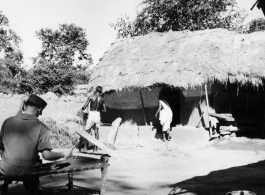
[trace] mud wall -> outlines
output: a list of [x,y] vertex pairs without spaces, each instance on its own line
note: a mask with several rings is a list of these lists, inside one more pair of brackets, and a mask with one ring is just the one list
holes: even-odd
[[[126,90],[119,92],[112,93],[105,96],[106,104],[107,107],[114,109],[122,109],[127,110],[138,109],[142,109],[141,100],[140,90],[137,88],[135,88],[131,90]],[[160,93],[161,88],[156,88],[154,89],[142,89],[141,91],[143,99],[144,105],[144,107],[148,108],[152,108],[157,107],[158,103],[159,91]]]
[[[127,121],[134,123],[138,125],[145,125],[144,117],[142,107],[140,91],[138,88],[133,88],[135,89],[120,91],[122,92],[114,92],[110,94],[105,94],[105,98],[107,109],[107,113],[102,113],[102,121],[110,123],[118,117],[122,118],[124,122]],[[147,122],[148,124],[152,123],[159,124],[159,121],[155,118],[155,114],[158,107],[158,99],[161,88],[158,88],[151,89],[143,89],[141,90],[143,101],[144,108],[146,116]]]
[[[204,88],[199,87],[185,90],[176,89],[172,88],[159,87],[151,90],[142,90],[143,99],[144,103],[147,124],[159,125],[159,120],[155,118],[155,114],[158,108],[158,104],[159,94],[162,93],[164,97],[169,103],[173,112],[173,119],[172,126],[180,125],[187,126],[196,126],[198,123],[201,115],[203,112],[203,124],[208,124],[206,101]],[[143,111],[141,105],[141,99],[139,89],[134,89],[130,91],[128,90],[119,93],[115,92],[105,96],[106,104],[108,108],[108,112],[101,115],[103,119],[108,122],[112,121],[118,117],[122,117],[124,121],[130,121],[139,125],[145,125]],[[213,106],[213,102],[211,98],[211,87],[208,86],[208,90],[210,106],[210,111],[214,112]],[[201,106],[198,108],[197,103]]]
[[[206,94],[204,86],[200,87],[194,88],[191,88],[186,90],[182,90],[182,92],[180,100],[180,124],[184,126],[194,126],[194,127],[198,125],[200,126],[207,127],[209,126],[209,122],[207,112]],[[211,86],[208,86],[207,89],[209,105],[209,112],[214,113],[215,113],[215,108],[214,110],[212,91]]]
[[[76,97],[70,96],[58,98],[57,96],[52,93],[48,93],[40,96],[48,103],[48,104],[44,111],[43,110],[43,115],[39,118],[45,118],[50,117],[54,119],[63,123],[67,121],[69,119],[77,118],[77,112],[84,104],[86,100],[86,96],[78,96]],[[0,125],[7,118],[16,114],[18,110],[20,105],[21,99],[24,95],[10,95],[12,94],[7,95],[0,93]]]

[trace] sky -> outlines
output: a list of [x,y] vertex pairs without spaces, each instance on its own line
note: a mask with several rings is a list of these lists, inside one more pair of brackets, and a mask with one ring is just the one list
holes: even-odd
[[[109,26],[110,22],[115,22],[117,18],[124,14],[128,15],[132,20],[136,15],[136,8],[142,0],[0,0],[0,11],[9,18],[9,27],[17,33],[23,40],[20,46],[20,48],[24,55],[24,62],[29,68],[32,64],[31,57],[36,57],[41,48],[41,41],[36,36],[36,32],[42,28],[47,28],[57,29],[59,24],[69,23],[68,24],[74,23],[86,30],[87,38],[91,44],[88,47],[88,53],[91,53],[95,64],[98,60],[116,39],[116,31]],[[264,17],[262,11],[256,8],[250,11],[250,9],[256,0],[237,0],[238,6],[245,9],[249,16],[247,20],[250,20],[259,17]]]

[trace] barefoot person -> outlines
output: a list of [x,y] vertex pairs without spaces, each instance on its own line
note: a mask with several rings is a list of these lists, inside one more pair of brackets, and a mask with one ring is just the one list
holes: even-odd
[[[95,138],[98,139],[99,139],[99,132],[98,132],[100,124],[100,113],[101,111],[106,112],[105,100],[104,99],[102,96],[102,90],[103,90],[101,86],[97,86],[95,92],[95,93],[88,97],[88,98],[85,104],[82,108],[82,110],[85,110],[90,103],[90,109],[86,126],[86,131],[89,132],[94,126],[94,130]],[[85,145],[85,149],[88,149],[87,146],[88,145]],[[97,148],[98,147],[95,147],[95,151]]]
[[173,114],[168,102],[165,100],[164,99],[162,95],[159,100],[159,107],[156,113],[155,117],[157,118],[159,112],[159,119],[162,126],[163,136],[163,141],[167,140],[166,139],[166,133],[169,140],[170,138],[170,133],[171,125],[170,127],[172,120]]
[[[27,100],[25,104],[25,112],[18,112],[16,116],[11,117],[5,120],[1,128],[0,139],[0,149],[3,153],[2,160],[0,167],[0,172],[5,175],[14,175],[19,174],[28,173],[35,170],[34,165],[41,163],[40,158],[38,154],[40,152],[44,160],[56,160],[62,158],[67,158],[71,156],[72,152],[71,150],[63,152],[53,152],[51,144],[49,141],[49,132],[47,127],[43,123],[38,120],[38,116],[42,114],[43,109],[46,107],[47,103],[41,98],[35,94],[31,94]],[[38,176],[33,176],[23,180],[24,187],[28,194],[39,194],[39,185],[40,181]],[[13,180],[5,180],[3,185],[0,188],[0,194],[7,194],[8,186]]]

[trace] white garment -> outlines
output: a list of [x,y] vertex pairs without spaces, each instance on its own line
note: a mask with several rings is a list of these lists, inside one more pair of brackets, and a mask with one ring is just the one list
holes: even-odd
[[162,126],[162,130],[165,131],[167,131],[170,127],[172,120],[173,114],[171,109],[169,105],[166,101],[162,100],[159,100],[159,101],[162,106],[162,111],[161,109],[159,119]]
[[101,119],[100,116],[100,112],[96,111],[89,111],[88,119],[86,127],[86,130],[91,128],[95,123],[96,125],[99,129]]
[[211,121],[211,126],[215,128],[217,128],[217,123],[219,123],[218,119],[214,117],[209,116],[209,120]]

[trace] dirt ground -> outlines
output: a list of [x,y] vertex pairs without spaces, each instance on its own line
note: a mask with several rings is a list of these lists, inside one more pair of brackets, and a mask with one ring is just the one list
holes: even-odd
[[[260,139],[250,139],[242,137],[231,138],[230,140],[222,139],[208,142],[201,129],[179,127],[172,130],[173,141],[169,142],[163,142],[159,139],[155,139],[155,133],[150,128],[146,128],[145,132],[130,132],[127,130],[119,131],[116,143],[116,151],[119,157],[110,159],[110,166],[108,170],[106,191],[108,195],[122,195],[126,194],[151,195],[224,195],[228,192],[236,190],[250,190],[258,195],[265,194],[265,141]],[[92,189],[99,189],[100,185],[101,174],[99,170],[95,170],[76,173],[74,173],[74,184]],[[67,174],[48,176],[41,178],[41,184],[46,194],[52,194],[51,188],[66,184],[67,180]],[[23,187],[21,183],[10,185],[10,194],[23,194]],[[108,132],[109,128],[105,127],[100,129],[100,139],[104,141]]]

